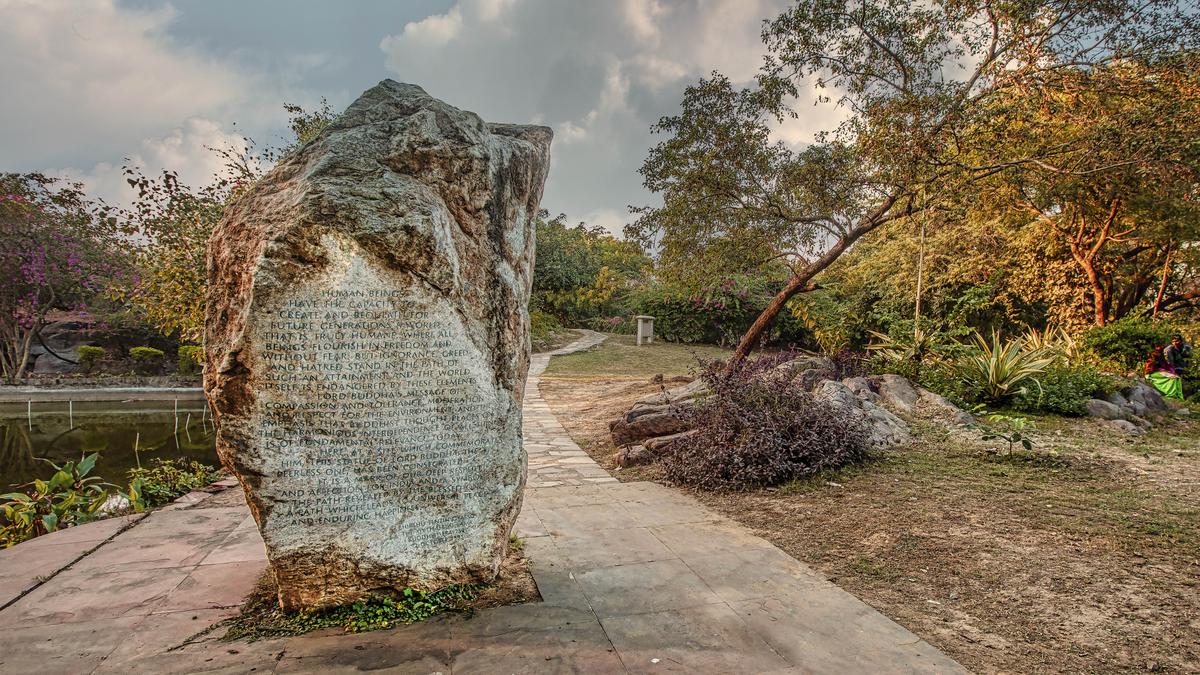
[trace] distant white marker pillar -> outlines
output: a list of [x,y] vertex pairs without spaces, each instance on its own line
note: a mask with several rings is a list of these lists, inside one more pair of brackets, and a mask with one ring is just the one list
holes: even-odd
[[643,344],[652,344],[654,335],[653,328],[654,316],[639,315],[635,317],[637,320],[637,335],[636,344],[639,346]]

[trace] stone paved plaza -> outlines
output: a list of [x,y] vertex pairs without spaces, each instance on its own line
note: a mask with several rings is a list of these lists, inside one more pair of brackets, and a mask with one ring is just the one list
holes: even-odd
[[[354,635],[325,632],[284,639],[227,643],[210,638],[184,645],[189,637],[233,613],[267,566],[262,542],[245,506],[206,508],[198,495],[144,517],[111,519],[44,536],[0,553],[0,673],[351,673],[368,671],[391,673],[956,673],[964,670],[937,650],[778,549],[676,490],[652,483],[618,483],[571,442],[539,395],[536,383],[550,356],[536,355],[531,370],[524,417],[530,465],[524,508],[518,525],[543,602],[485,610],[470,617],[449,616],[398,629]],[[597,345],[601,338],[589,334],[560,353]]]

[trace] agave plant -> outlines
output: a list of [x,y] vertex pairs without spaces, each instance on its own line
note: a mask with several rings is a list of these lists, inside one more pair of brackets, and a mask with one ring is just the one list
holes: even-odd
[[1055,357],[1040,349],[1030,349],[1020,338],[1007,341],[1002,340],[998,331],[993,331],[990,342],[977,332],[974,337],[976,347],[959,361],[958,368],[960,376],[968,383],[976,387],[989,401],[1000,401],[1027,391],[1027,384],[1037,384],[1037,377],[1055,362]]
[[1078,340],[1069,333],[1061,328],[1047,328],[1041,332],[1030,328],[1022,338],[1026,351],[1039,352],[1069,364],[1078,362],[1082,355],[1082,348]]
[[900,337],[894,337],[890,335],[874,331],[868,331],[875,340],[866,348],[889,361],[913,360],[920,361],[932,353],[936,345],[933,334],[916,327],[911,334],[904,334]]

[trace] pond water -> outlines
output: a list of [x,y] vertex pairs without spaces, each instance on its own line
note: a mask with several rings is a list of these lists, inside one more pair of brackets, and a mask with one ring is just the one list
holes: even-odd
[[146,465],[154,458],[192,459],[219,467],[214,445],[213,425],[202,401],[179,401],[177,414],[174,401],[131,401],[127,402],[33,402],[31,414],[27,414],[27,404],[0,404],[0,492],[8,491],[11,486],[52,475],[52,468],[37,458],[45,458],[57,464],[95,452],[101,453],[93,474],[110,483],[124,487],[128,484],[127,472],[139,464]]

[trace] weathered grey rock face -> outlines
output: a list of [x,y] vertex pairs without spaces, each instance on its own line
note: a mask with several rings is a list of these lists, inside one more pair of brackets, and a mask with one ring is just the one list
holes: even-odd
[[533,224],[547,171],[551,131],[545,127],[496,125],[434,99],[417,87],[386,80],[364,94],[320,136],[286,159],[230,206],[210,241],[205,390],[216,413],[218,452],[239,477],[260,527],[285,608],[340,605],[382,588],[431,588],[495,578],[519,507],[525,473],[520,410],[529,355],[528,310],[534,244]]

